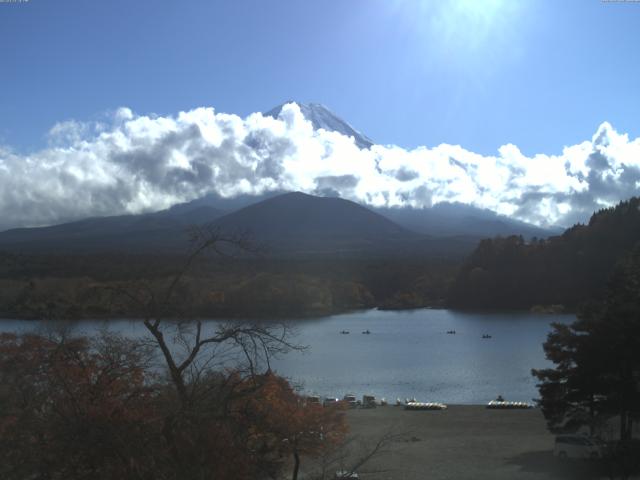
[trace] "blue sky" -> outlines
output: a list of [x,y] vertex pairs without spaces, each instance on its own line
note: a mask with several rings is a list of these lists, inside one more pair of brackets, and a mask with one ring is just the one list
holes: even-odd
[[[319,194],[328,188],[346,198],[370,205],[427,207],[442,201],[467,203],[540,225],[567,225],[586,220],[593,211],[638,194],[640,187],[640,3],[591,0],[304,0],[165,1],[161,0],[26,0],[0,4],[0,228],[43,225],[85,217],[157,210],[211,193],[229,196],[287,189]],[[358,149],[349,137],[312,129],[296,106],[286,107],[278,120],[255,115],[288,100],[323,103],[377,143],[369,149]]]
[[0,5],[0,61],[2,72],[0,95],[0,142],[23,150],[42,146],[47,130],[59,120],[90,120],[124,105],[139,113],[169,114],[199,106],[213,106],[218,110],[242,115],[268,109],[288,99],[322,102],[378,142],[410,147],[444,143],[458,144],[483,154],[492,154],[501,144],[516,143],[524,153],[558,153],[562,147],[590,138],[603,120],[634,137],[638,135],[637,113],[640,108],[640,4],[606,3],[595,0],[569,1],[492,1],[432,2],[416,0],[231,1],[71,0],[31,0],[26,3]]

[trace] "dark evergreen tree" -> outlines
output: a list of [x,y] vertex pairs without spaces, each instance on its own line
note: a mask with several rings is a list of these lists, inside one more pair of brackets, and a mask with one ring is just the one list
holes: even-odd
[[[593,434],[600,434],[597,426],[616,417],[618,422],[617,448],[623,447],[626,453],[632,442],[633,422],[640,418],[640,247],[636,247],[629,255],[619,262],[609,282],[606,297],[602,302],[592,303],[582,308],[576,321],[570,325],[555,324],[544,346],[547,358],[554,363],[555,367],[531,372],[540,380],[539,389],[541,397],[539,402],[551,431],[575,430],[582,426],[588,426]],[[625,461],[632,457],[624,453],[621,458]]]

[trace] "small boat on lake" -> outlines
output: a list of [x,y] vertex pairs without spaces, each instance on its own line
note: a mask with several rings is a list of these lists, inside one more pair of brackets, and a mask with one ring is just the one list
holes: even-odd
[[346,330],[343,330],[339,333],[344,334],[349,334],[350,332]]
[[372,333],[368,330],[366,330],[361,333],[363,334],[368,334]]

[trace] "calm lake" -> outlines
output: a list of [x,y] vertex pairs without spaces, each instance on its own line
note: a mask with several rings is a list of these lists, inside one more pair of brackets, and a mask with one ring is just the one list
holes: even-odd
[[[289,321],[296,330],[295,342],[309,347],[307,351],[289,353],[273,362],[274,369],[303,387],[306,392],[326,396],[342,397],[345,393],[372,394],[393,402],[397,398],[414,397],[420,401],[434,401],[458,404],[472,404],[485,403],[500,394],[509,400],[529,401],[537,397],[536,382],[530,373],[531,369],[549,365],[541,348],[553,322],[570,323],[576,318],[572,315],[545,315],[529,313],[476,313],[429,309],[403,311],[385,311],[371,310],[311,319]],[[113,320],[109,321],[83,321],[73,324],[75,333],[90,334],[103,327],[131,336],[144,335],[144,328],[139,321]],[[0,331],[32,331],[43,327],[42,323],[0,319]],[[483,334],[492,335],[491,339],[482,339]],[[456,335],[445,333],[455,329]],[[366,329],[372,333],[363,334]],[[351,333],[340,334],[344,330]]]

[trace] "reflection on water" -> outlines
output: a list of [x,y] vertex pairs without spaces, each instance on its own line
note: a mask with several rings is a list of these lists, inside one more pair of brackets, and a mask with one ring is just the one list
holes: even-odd
[[[293,352],[273,361],[273,368],[309,392],[321,395],[342,397],[346,393],[354,393],[359,396],[368,393],[393,401],[397,398],[415,397],[422,401],[439,401],[449,403],[484,403],[501,394],[508,400],[530,401],[538,395],[530,370],[548,365],[541,346],[553,322],[569,323],[575,319],[572,315],[547,315],[524,313],[475,313],[422,309],[407,311],[382,311],[372,310],[312,319],[290,321],[296,332],[295,342],[310,347],[305,353]],[[113,320],[108,322],[86,321],[75,323],[73,328],[76,333],[90,334],[103,327],[134,337],[147,335],[140,321]],[[0,320],[0,331],[30,331],[43,328],[43,323]],[[492,336],[487,339],[481,337],[484,333]],[[367,329],[371,334],[362,334]]]

